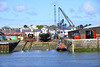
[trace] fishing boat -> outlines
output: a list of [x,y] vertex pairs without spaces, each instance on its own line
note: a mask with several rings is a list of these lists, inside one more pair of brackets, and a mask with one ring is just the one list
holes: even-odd
[[46,38],[50,37],[50,33],[40,33],[39,37],[40,36],[42,38]]
[[39,35],[39,39],[43,41],[51,40],[51,35],[49,31],[50,30],[45,27],[44,26],[41,30],[40,34]]
[[59,51],[66,51],[67,49],[65,45],[63,44],[65,43],[61,43],[57,45],[56,50]]

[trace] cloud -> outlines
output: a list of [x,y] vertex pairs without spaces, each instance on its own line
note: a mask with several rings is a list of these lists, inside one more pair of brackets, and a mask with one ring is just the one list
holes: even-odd
[[22,11],[26,10],[26,7],[24,6],[17,6],[13,9],[16,11]]
[[58,3],[58,0],[55,1],[50,4],[55,5]]
[[94,14],[90,14],[92,15],[86,15],[85,18],[93,19],[93,18],[97,16]]
[[19,15],[15,13],[12,14],[16,17],[19,17]]
[[99,9],[95,8],[97,7],[92,6],[90,1],[88,1],[84,3],[83,8],[87,14],[95,14],[99,12]]
[[1,0],[0,1],[0,11],[8,10],[7,9],[8,7],[7,2],[5,2]]
[[0,21],[2,18],[3,17],[0,17]]
[[73,16],[71,17],[73,18],[83,18],[81,16],[75,15]]
[[27,12],[27,14],[32,15],[37,15],[37,13],[35,12]]
[[70,8],[70,12],[72,13],[76,11],[72,8]]

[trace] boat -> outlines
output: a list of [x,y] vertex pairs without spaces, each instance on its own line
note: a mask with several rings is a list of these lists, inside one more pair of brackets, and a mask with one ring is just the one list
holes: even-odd
[[50,37],[50,33],[40,33],[39,37],[40,36],[42,38],[46,38]]
[[39,36],[39,40],[44,41],[52,40],[51,39],[51,34],[49,33],[40,33]]
[[44,26],[41,30],[41,32],[39,34],[39,40],[44,41],[52,40],[51,39],[51,35],[49,31],[50,30],[45,27]]
[[56,50],[59,51],[66,51],[67,49],[65,45],[63,44],[65,43],[61,43],[57,45]]

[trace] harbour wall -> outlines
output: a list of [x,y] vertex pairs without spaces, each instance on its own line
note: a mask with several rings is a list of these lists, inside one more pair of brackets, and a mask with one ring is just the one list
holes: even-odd
[[16,42],[0,42],[0,54],[7,54],[12,52],[13,49],[14,51],[14,49],[18,44],[20,41]]
[[64,43],[67,47],[67,50],[73,52],[76,50],[74,49],[83,49],[84,47],[85,51],[87,49],[99,49],[100,47],[100,40],[94,39],[64,39]]

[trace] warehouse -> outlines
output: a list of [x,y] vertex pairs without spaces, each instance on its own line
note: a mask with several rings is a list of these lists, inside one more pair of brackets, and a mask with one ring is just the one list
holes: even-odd
[[72,39],[86,39],[95,38],[95,32],[94,34],[95,30],[87,29],[79,29],[81,30],[77,30],[69,31],[68,34],[69,38]]
[[[92,39],[99,38],[100,36],[100,24],[96,25],[94,25],[86,27],[83,29],[70,31],[68,33],[69,38],[74,39]],[[77,35],[76,36],[76,34],[77,34]]]
[[84,28],[84,29],[88,29],[95,30],[94,32],[95,36],[95,38],[100,38],[100,24],[95,24],[97,25],[92,25]]

